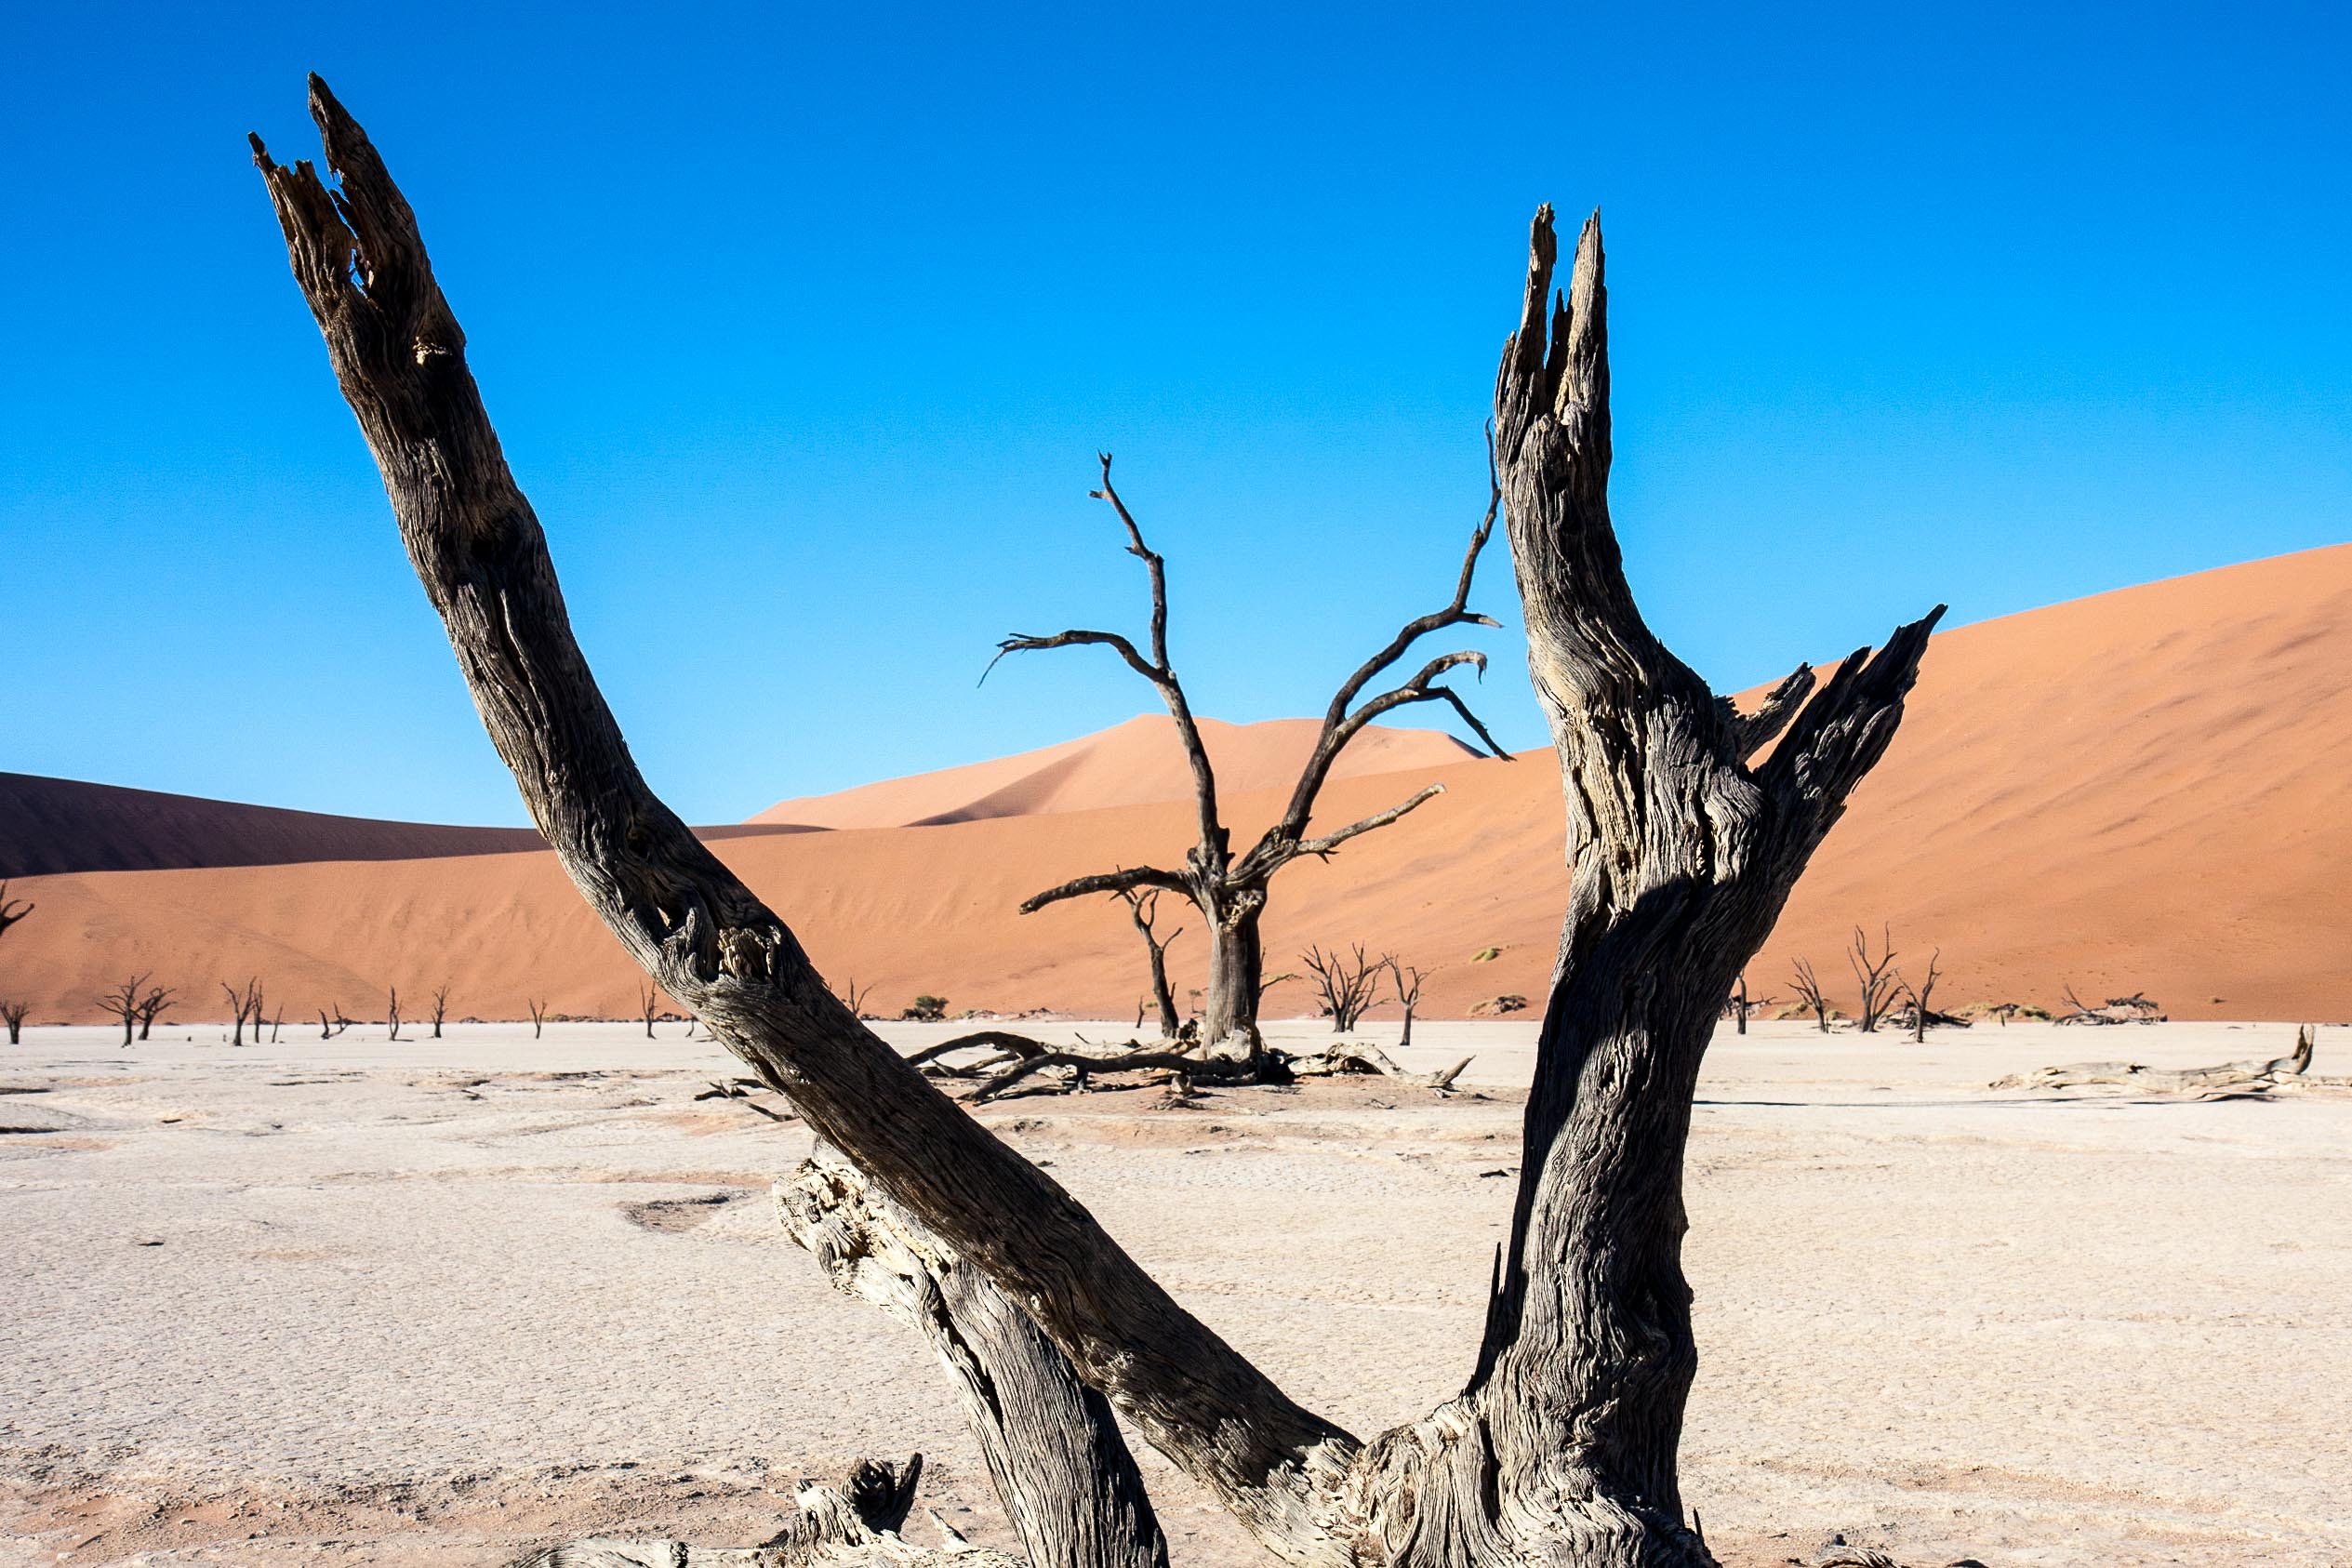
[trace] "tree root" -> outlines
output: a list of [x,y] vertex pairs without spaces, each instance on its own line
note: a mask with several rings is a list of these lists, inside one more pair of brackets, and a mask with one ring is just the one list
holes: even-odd
[[2287,1056],[2266,1060],[2251,1059],[2186,1070],[2162,1070],[2127,1062],[2088,1062],[2048,1068],[1995,1081],[1989,1087],[2000,1089],[2056,1089],[2087,1086],[2118,1086],[2199,1100],[2267,1096],[2273,1095],[2352,1090],[2352,1078],[2309,1074],[2316,1035],[2310,1025],[2299,1029],[2294,1051]]

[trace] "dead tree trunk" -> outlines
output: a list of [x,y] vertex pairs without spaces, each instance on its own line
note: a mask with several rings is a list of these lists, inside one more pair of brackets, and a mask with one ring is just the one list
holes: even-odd
[[1163,938],[1156,934],[1157,904],[1161,890],[1123,888],[1114,895],[1129,908],[1131,919],[1147,949],[1152,1004],[1156,1006],[1162,1039],[1176,1039],[1180,1031],[1182,1021],[1176,1005],[1167,975],[1165,950],[1186,929],[1180,926]]
[[[1066,1190],[936,1091],[827,990],[792,933],[667,809],[643,780],[574,641],[539,524],[508,472],[409,209],[362,131],[314,77],[312,104],[342,190],[331,196],[308,165],[279,167],[256,145],[299,280],[386,484],[412,563],[442,618],[477,706],[538,826],[595,911],[642,966],[884,1194],[1002,1294],[1114,1409],[1293,1568],[1647,1568],[1709,1561],[1681,1516],[1674,1452],[1694,1358],[1680,1257],[1682,1150],[1695,1071],[1716,1009],[1852,789],[1890,740],[1933,618],[1900,631],[1876,658],[1859,653],[1801,710],[1768,764],[1746,764],[1788,712],[1740,719],[1653,639],[1634,611],[1604,508],[1608,435],[1599,228],[1588,228],[1569,299],[1545,323],[1554,250],[1548,208],[1535,223],[1526,321],[1508,350],[1497,392],[1497,444],[1535,675],[1566,776],[1573,894],[1530,1093],[1519,1199],[1475,1373],[1459,1398],[1367,1443],[1297,1403],[1155,1282]],[[1096,1509],[1109,1482],[1093,1469],[1060,1482]]]
[[432,1038],[437,1040],[443,1038],[443,1028],[446,1014],[450,988],[445,984],[432,990],[430,1016],[432,1026]]
[[1895,954],[1891,943],[1891,927],[1882,929],[1881,950],[1875,958],[1870,954],[1863,928],[1856,925],[1847,955],[1858,983],[1860,1006],[1856,1028],[1863,1033],[1874,1032],[1890,1007],[1898,983],[1892,968]]
[[547,1003],[540,1000],[531,1000],[526,1002],[533,1025],[535,1040],[541,1038]]
[[140,1022],[146,973],[140,973],[132,977],[111,990],[100,994],[94,999],[100,1008],[121,1022],[123,1029],[122,1046],[128,1047],[133,1042],[135,1026]]
[[1398,1000],[1402,1011],[1402,1020],[1399,1043],[1400,1052],[1410,1048],[1415,1013],[1422,988],[1423,975],[1418,969],[1402,965],[1392,956],[1388,962]]
[[1808,960],[1801,957],[1796,961],[1790,983],[1800,1004],[1815,1016],[1820,1032],[1829,1033],[1829,1005],[1814,972]]
[[390,990],[388,1006],[389,1030],[388,1036],[389,1040],[396,1042],[400,1039],[402,1021],[398,993],[395,986]]
[[170,988],[151,988],[140,1005],[139,1041],[144,1042],[150,1039],[152,1029],[167,1008],[168,1002],[176,992]]
[[12,1045],[20,1044],[22,1028],[30,1010],[29,1003],[12,998],[0,1000],[0,1022],[5,1022],[7,1032],[8,1043]]

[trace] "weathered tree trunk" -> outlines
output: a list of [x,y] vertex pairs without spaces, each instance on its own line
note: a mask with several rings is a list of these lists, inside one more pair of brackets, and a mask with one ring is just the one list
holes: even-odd
[[1152,1001],[1156,1011],[1162,1039],[1176,1039],[1181,1030],[1182,1020],[1176,1003],[1168,977],[1163,946],[1150,946],[1149,959]]
[[1210,963],[1201,1031],[1203,1056],[1219,1061],[1248,1061],[1257,1055],[1261,1042],[1258,1017],[1263,963],[1260,927],[1263,896],[1244,894],[1233,901],[1203,908],[1210,937]]
[[775,1190],[777,1212],[789,1234],[817,1259],[838,1288],[874,1304],[922,1332],[953,1386],[1032,1568],[1167,1568],[1166,1546],[1131,1455],[1104,1397],[1083,1384],[1070,1362],[999,1289],[907,1212],[875,1192],[837,1151],[822,1148]]

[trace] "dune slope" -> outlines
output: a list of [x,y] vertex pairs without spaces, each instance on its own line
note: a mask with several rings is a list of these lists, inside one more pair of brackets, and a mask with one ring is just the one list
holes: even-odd
[[[1994,998],[2052,1003],[2069,984],[2087,999],[2146,990],[2177,1017],[2345,1019],[2352,1008],[2352,547],[2339,547],[2157,583],[1960,629],[1935,639],[1903,732],[1825,846],[1751,974],[1756,992],[1783,996],[1792,958],[1808,955],[1835,992],[1851,992],[1840,951],[1854,924],[1888,923],[1912,973],[1941,949],[1940,1006]],[[528,992],[568,1013],[624,1015],[637,977],[545,852],[444,859],[66,874],[19,883],[42,909],[0,944],[0,989],[33,998],[36,1017],[91,1018],[90,992],[134,968],[208,996],[220,977],[259,973],[294,1005],[365,1006],[388,986],[452,985],[456,1009],[484,1017],[519,1017]],[[968,1006],[1130,1016],[1142,985],[1138,945],[1117,910],[1086,903],[1017,917],[1020,897],[1081,871],[1183,853],[1189,816],[1182,803],[1149,801],[899,826],[726,840],[717,847],[792,923],[827,975],[874,986],[872,1005],[896,1009],[920,990]],[[1453,1015],[1498,993],[1540,998],[1565,893],[1557,768],[1542,754],[1343,777],[1328,790],[1322,819],[1335,824],[1393,803],[1432,777],[1449,791],[1404,823],[1276,881],[1267,937],[1277,968],[1305,943],[1362,940],[1430,970],[1424,1010]],[[1031,753],[1021,767],[893,799],[888,811],[950,816],[1068,760]],[[1279,791],[1235,792],[1229,807],[1238,834],[1255,832],[1280,808]],[[1179,989],[1200,985],[1202,946],[1192,931],[1169,954]],[[1270,993],[1273,1016],[1311,1011],[1295,981]]]

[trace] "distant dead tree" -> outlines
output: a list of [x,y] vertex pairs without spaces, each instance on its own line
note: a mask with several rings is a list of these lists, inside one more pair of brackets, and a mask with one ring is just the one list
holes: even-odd
[[1898,968],[1894,975],[1894,989],[1904,999],[1909,1009],[1911,1036],[1914,1043],[1923,1043],[1926,1030],[1930,1023],[1947,1021],[1932,1012],[1932,994],[1939,977],[1940,948],[1933,951],[1922,980],[1914,986]]
[[140,1024],[149,974],[141,971],[95,998],[96,1005],[122,1023],[124,1033],[122,1043],[126,1048],[133,1043],[135,1029]]
[[2063,1025],[2111,1025],[2160,1022],[2164,1019],[2160,1004],[2141,993],[2107,999],[2101,1006],[2091,1006],[2078,997],[2069,984],[2063,988],[2063,999],[2074,1011],[2055,1017],[2054,1022]]
[[331,1013],[326,1008],[320,1009],[318,1015],[322,1031],[321,1038],[326,1040],[334,1038],[352,1026],[353,1020],[346,1017],[338,1002],[333,1003]]
[[545,1016],[548,1003],[543,1000],[527,1000],[526,1003],[533,1024],[535,1040],[541,1038]]
[[445,983],[434,989],[432,993],[430,1017],[432,1025],[432,1038],[437,1040],[443,1038],[443,1027],[446,1015],[450,987]]
[[[1147,950],[1152,1003],[1158,1012],[1161,1036],[1164,1039],[1176,1039],[1182,1023],[1169,984],[1164,955],[1167,948],[1184,933],[1181,925],[1162,938],[1155,932],[1157,901],[1162,890],[1156,887],[1148,889],[1120,888],[1112,896],[1127,906],[1133,923]],[[1136,1025],[1140,1026],[1143,1015],[1139,1008]]]
[[1860,989],[1860,1009],[1856,1027],[1863,1032],[1874,1032],[1893,1000],[1896,984],[1892,967],[1895,954],[1891,942],[1891,926],[1882,928],[1881,950],[1875,958],[1870,955],[1864,929],[1857,924],[1847,954]]
[[[271,1043],[278,1043],[283,1023],[284,1008],[282,1003],[272,1016],[271,1026]],[[257,1017],[257,1037],[259,1024]]]
[[1300,956],[1309,982],[1321,1000],[1322,1012],[1333,1018],[1335,1032],[1351,1032],[1375,997],[1380,977],[1389,960],[1385,956],[1369,958],[1362,943],[1326,953],[1316,945]]
[[220,987],[231,1004],[233,1015],[233,1048],[244,1044],[244,1026],[249,1015],[254,1021],[256,1044],[259,1043],[259,1030],[261,1019],[261,991],[258,977],[250,979],[242,990],[225,981],[220,982]]
[[5,936],[7,930],[33,912],[37,906],[29,902],[20,903],[7,897],[8,881],[0,878],[0,936]]
[[854,1016],[864,1017],[866,1010],[866,1003],[870,998],[871,984],[862,988],[852,977],[847,981],[844,990],[837,993],[840,999],[849,1009]]
[[1317,738],[1281,817],[1247,852],[1236,857],[1221,813],[1211,759],[1167,646],[1168,596],[1164,559],[1150,549],[1110,479],[1111,456],[1098,455],[1103,487],[1089,494],[1112,508],[1128,539],[1127,550],[1146,565],[1151,602],[1148,656],[1124,635],[1106,631],[1070,630],[1049,635],[1013,634],[1001,641],[990,667],[1009,654],[1085,644],[1108,646],[1156,689],[1172,718],[1192,774],[1198,840],[1179,870],[1137,867],[1083,876],[1039,893],[1018,906],[1024,915],[1056,902],[1091,894],[1159,889],[1189,897],[1202,912],[1210,944],[1206,1012],[1201,1028],[1206,1056],[1220,1061],[1254,1060],[1260,1048],[1257,1016],[1263,962],[1260,924],[1271,877],[1300,856],[1328,857],[1349,840],[1393,823],[1443,791],[1432,784],[1394,806],[1320,836],[1308,836],[1313,806],[1342,751],[1375,719],[1410,704],[1438,701],[1451,706],[1495,758],[1509,757],[1455,689],[1440,682],[1445,672],[1467,666],[1483,673],[1486,656],[1471,649],[1439,656],[1397,686],[1366,698],[1363,692],[1427,635],[1455,625],[1495,626],[1492,618],[1467,608],[1475,566],[1493,529],[1502,492],[1490,472],[1490,503],[1468,547],[1452,600],[1445,607],[1412,620],[1342,683],[1328,707]]
[[2005,1002],[1987,1005],[1984,1010],[1987,1015],[1994,1016],[1999,1021],[2000,1027],[2005,1028],[2009,1021],[2021,1011],[2021,1004],[2013,1002]]
[[[1535,1056],[1510,1227],[1488,1288],[1474,1370],[1458,1393],[1367,1441],[1301,1403],[1157,1282],[1065,1188],[945,1094],[827,991],[797,935],[658,799],[639,770],[571,629],[543,530],[507,465],[411,210],[361,128],[315,76],[310,91],[326,157],[283,166],[254,144],[296,275],[382,477],[415,572],[442,619],[480,715],[539,830],[587,902],[644,970],[788,1097],[819,1148],[782,1201],[786,1228],[842,1287],[914,1317],[942,1363],[1032,1568],[1156,1568],[1168,1549],[1121,1424],[1143,1436],[1290,1568],[1446,1568],[1533,1562],[1594,1568],[1711,1568],[1679,1488],[1677,1452],[1698,1356],[1681,1255],[1692,1101],[1719,1003],[1774,926],[1809,860],[1895,734],[1935,613],[1845,660],[1816,692],[1803,671],[1754,714],[1732,711],[1641,619],[1609,516],[1607,301],[1598,220],[1586,225],[1566,290],[1553,294],[1557,243],[1548,206],[1533,222],[1523,309],[1495,384],[1495,445],[1535,689],[1554,734],[1567,814],[1568,912]],[[841,1529],[818,1536],[811,1505],[786,1526],[794,1561],[939,1563],[940,1553],[875,1541],[910,1489],[891,1481],[827,1495]],[[540,1560],[691,1561],[680,1542],[652,1548],[554,1548]],[[1134,1070],[1195,1070],[1199,1056],[1163,1048],[1127,1054]],[[1026,1041],[1034,1074],[1070,1060]],[[1203,884],[1229,885],[1221,848]]]
[[397,988],[390,988],[388,1008],[389,1029],[388,1040],[397,1042],[400,1038],[402,1019]]
[[30,1010],[30,1004],[13,998],[0,998],[0,1022],[5,1022],[7,1031],[8,1043],[13,1045],[21,1043],[21,1030]]
[[655,1038],[654,1025],[660,1010],[661,993],[658,988],[650,986],[641,986],[641,1003],[640,1013],[646,1038]]
[[1771,1004],[1775,1000],[1769,996],[1750,998],[1744,970],[1737,978],[1731,997],[1726,1004],[1725,1013],[1734,1020],[1736,1034],[1745,1035],[1748,1019],[1756,1012]]
[[176,988],[151,987],[140,1002],[139,1010],[140,1021],[138,1039],[142,1042],[147,1041],[154,1025],[167,1009],[170,1001],[177,993]]
[[1402,1010],[1402,1023],[1398,1045],[1400,1052],[1410,1047],[1415,1013],[1421,993],[1423,976],[1421,970],[1403,965],[1392,956],[1387,962],[1393,983],[1397,1000]]
[[1796,960],[1790,984],[1800,1005],[1815,1016],[1821,1032],[1829,1032],[1829,1005],[1809,960],[1801,957]]

